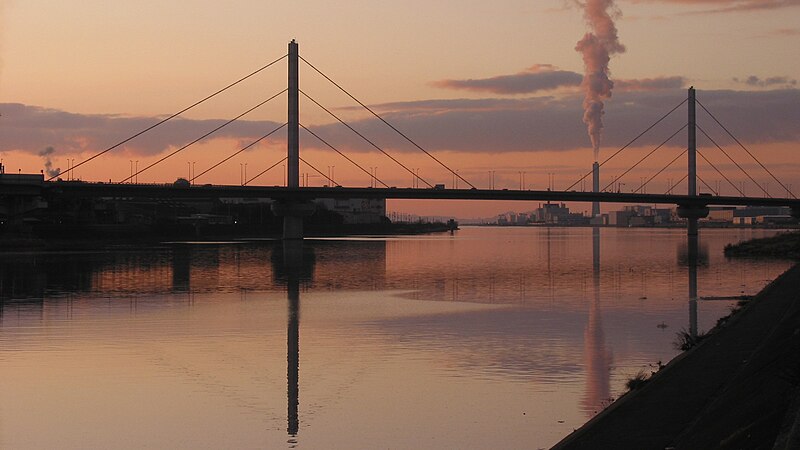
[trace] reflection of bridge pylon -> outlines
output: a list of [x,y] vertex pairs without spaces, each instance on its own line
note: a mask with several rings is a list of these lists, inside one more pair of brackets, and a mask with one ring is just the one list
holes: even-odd
[[306,257],[302,240],[286,240],[274,248],[272,257],[273,275],[279,283],[286,285],[288,306],[287,313],[287,432],[293,441],[299,431],[299,356],[300,314],[300,291],[301,281],[312,278],[314,267],[314,258],[311,254]]

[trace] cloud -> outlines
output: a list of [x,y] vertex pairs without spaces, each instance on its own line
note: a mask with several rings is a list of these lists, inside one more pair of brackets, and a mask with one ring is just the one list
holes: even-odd
[[733,12],[745,12],[765,10],[772,10],[800,6],[800,1],[796,0],[633,0],[632,3],[664,3],[686,5],[694,6],[699,5],[707,8],[705,9],[691,13],[690,14],[724,13]]
[[496,76],[490,78],[457,80],[451,79],[435,81],[430,84],[441,88],[479,92],[487,92],[497,94],[528,94],[537,92],[557,89],[561,87],[571,87],[580,86],[583,76],[574,72],[559,70],[550,64],[542,64],[533,66],[517,74]]
[[[84,152],[99,152],[127,138],[159,121],[162,117],[132,117],[116,115],[86,115],[15,103],[0,104],[0,113],[3,117],[3,138],[0,142],[0,151],[22,150],[34,153],[37,149],[55,147],[63,154],[72,154]],[[114,150],[120,152],[126,151],[140,155],[152,155],[161,153],[169,148],[182,146],[223,124],[225,120],[196,120],[176,118]],[[237,121],[208,138],[229,138],[252,141],[274,129],[281,124],[267,121]]]
[[778,87],[785,88],[797,86],[798,83],[796,79],[792,79],[785,76],[775,76],[762,79],[754,75],[748,77],[743,79],[733,78],[733,81],[753,87]]
[[[388,103],[374,106],[387,120],[428,150],[449,150],[473,152],[510,152],[591,148],[582,121],[581,96],[577,93],[566,97],[535,97],[520,99],[441,99]],[[800,119],[800,89],[765,91],[698,91],[698,98],[741,140],[751,143],[800,141],[800,129],[795,125]],[[606,111],[607,128],[604,143],[604,148],[619,148],[684,99],[686,95],[684,90],[620,91]],[[381,146],[395,150],[416,151],[413,147],[394,134],[376,119],[367,119],[350,123],[355,128]],[[335,145],[366,152],[371,148],[339,124],[317,126],[314,132]],[[685,107],[681,109],[637,142],[646,145],[657,144],[686,123]],[[698,116],[705,119],[701,124],[710,132],[713,128],[711,119],[699,112]],[[681,144],[676,136],[675,144]]]
[[[582,120],[582,96],[577,92],[570,95],[520,98],[443,99],[388,103],[370,106],[392,124],[430,151],[505,152],[586,149],[591,147]],[[157,117],[130,117],[103,115],[85,115],[18,104],[0,104],[3,132],[0,151],[20,150],[36,155],[44,148],[53,147],[61,154],[100,151],[157,121]],[[698,91],[698,99],[741,140],[746,143],[800,142],[800,89],[759,90],[746,91]],[[603,148],[619,148],[684,99],[687,93],[678,89],[619,91],[608,105]],[[219,120],[200,120],[180,119],[132,141],[125,151],[139,155],[154,155],[185,144],[223,122]],[[349,122],[353,127],[382,147],[393,152],[420,152],[375,118]],[[375,151],[369,145],[338,123],[311,126],[313,131],[342,151]],[[271,121],[248,121],[233,125],[219,136],[249,142],[281,125]],[[684,107],[637,142],[644,146],[657,144],[686,123]],[[301,130],[301,145],[305,148],[327,149],[313,137]],[[698,119],[706,131],[713,132],[713,123],[698,106]],[[284,140],[284,133],[277,132],[274,140]],[[674,144],[683,145],[677,136]]]
[[[485,92],[503,95],[516,94],[530,94],[562,88],[566,88],[571,91],[578,89],[583,81],[583,75],[576,72],[560,70],[550,64],[537,64],[521,72],[511,75],[502,75],[489,78],[456,80],[452,79],[435,81],[431,85],[446,89],[476,92]],[[680,76],[670,76],[641,79],[613,80],[615,89],[635,91],[682,88],[687,80]]]
[[778,36],[800,36],[800,28],[781,28],[783,29],[778,29],[773,32],[772,34]]
[[676,89],[683,88],[686,84],[686,78],[679,76],[671,76],[669,77],[663,77],[623,80],[614,80],[615,88],[619,90],[628,91],[650,91]]

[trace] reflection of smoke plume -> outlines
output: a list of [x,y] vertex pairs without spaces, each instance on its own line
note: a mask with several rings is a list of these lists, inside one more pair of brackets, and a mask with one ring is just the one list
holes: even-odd
[[610,399],[610,370],[613,363],[613,356],[611,351],[606,348],[600,303],[601,272],[600,261],[600,230],[597,226],[592,228],[593,277],[594,295],[592,299],[589,314],[589,318],[584,335],[584,350],[587,380],[586,393],[583,399],[582,405],[589,418],[602,409]]
[[60,168],[53,169],[52,166],[53,165],[49,155],[53,154],[55,151],[54,147],[49,146],[44,149],[38,153],[38,155],[44,157],[45,161],[44,168],[45,166],[45,171],[48,177],[54,177],[60,175]]
[[609,78],[609,63],[611,55],[624,52],[626,48],[618,41],[617,30],[609,10],[616,10],[613,0],[588,0],[578,3],[584,10],[584,17],[591,30],[575,46],[576,51],[582,53],[585,69],[582,85],[585,92],[583,121],[587,124],[588,133],[591,139],[596,162],[598,158],[602,128],[603,100],[610,98],[613,83]]

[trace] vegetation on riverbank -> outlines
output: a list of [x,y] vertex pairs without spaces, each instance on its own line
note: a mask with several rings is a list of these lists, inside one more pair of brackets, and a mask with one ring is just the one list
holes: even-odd
[[754,239],[733,244],[727,245],[724,250],[725,255],[729,257],[777,258],[800,260],[800,232],[795,231],[793,232],[787,232],[766,238]]

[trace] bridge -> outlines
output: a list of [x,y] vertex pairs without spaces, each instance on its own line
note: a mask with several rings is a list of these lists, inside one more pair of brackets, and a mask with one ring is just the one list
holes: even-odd
[[[593,202],[593,215],[599,213],[598,203],[677,204],[679,215],[687,220],[689,237],[697,235],[697,220],[708,215],[708,206],[791,206],[793,216],[800,219],[800,200],[766,167],[697,99],[694,88],[689,89],[687,98],[603,162],[596,162],[592,170],[564,190],[527,190],[522,184],[519,190],[495,189],[479,189],[427,150],[390,123],[301,56],[296,41],[288,44],[288,53],[222,89],[73,166],[62,173],[68,180],[50,178],[43,183],[30,183],[12,174],[5,174],[0,181],[0,196],[22,196],[39,195],[45,192],[81,198],[167,198],[178,199],[201,198],[273,198],[273,211],[284,218],[284,239],[303,239],[303,217],[313,213],[312,200],[322,198],[432,199],[441,200],[505,200],[571,202]],[[187,144],[173,151],[117,183],[71,181],[69,176],[75,169],[112,151],[286,58],[288,62],[287,88]],[[288,96],[287,122],[278,127],[182,184],[135,184],[139,174],[159,164],[284,93]],[[298,68],[301,60],[388,127],[453,175],[453,188],[430,183],[302,90],[299,85]],[[610,192],[599,187],[599,169],[684,104],[688,104],[688,121],[668,139],[624,171],[620,178],[632,170],[685,128],[688,135],[687,149],[633,192]],[[344,153],[300,123],[299,99],[301,94],[406,171],[411,173],[417,187],[410,188],[389,186]],[[240,185],[203,185],[193,184],[197,178],[223,164],[240,153],[285,127],[287,131],[287,156]],[[301,128],[369,176],[373,187],[343,187],[300,157],[300,132]],[[695,119],[697,103],[786,191],[787,197],[774,197],[700,127]],[[696,133],[698,129],[765,193],[764,197],[749,197],[697,149]],[[687,173],[681,181],[686,180],[688,187],[686,194],[648,194],[641,192],[646,185],[680,158],[687,154]],[[697,175],[697,158],[698,154],[741,195],[737,196],[722,196]],[[249,183],[285,161],[286,167],[285,186],[256,186]],[[324,187],[301,187],[300,161],[310,167],[329,183]],[[572,190],[590,175],[594,178],[592,192]],[[697,180],[713,193],[698,193]],[[458,190],[456,178],[471,188]],[[420,189],[419,184],[428,185]]]

